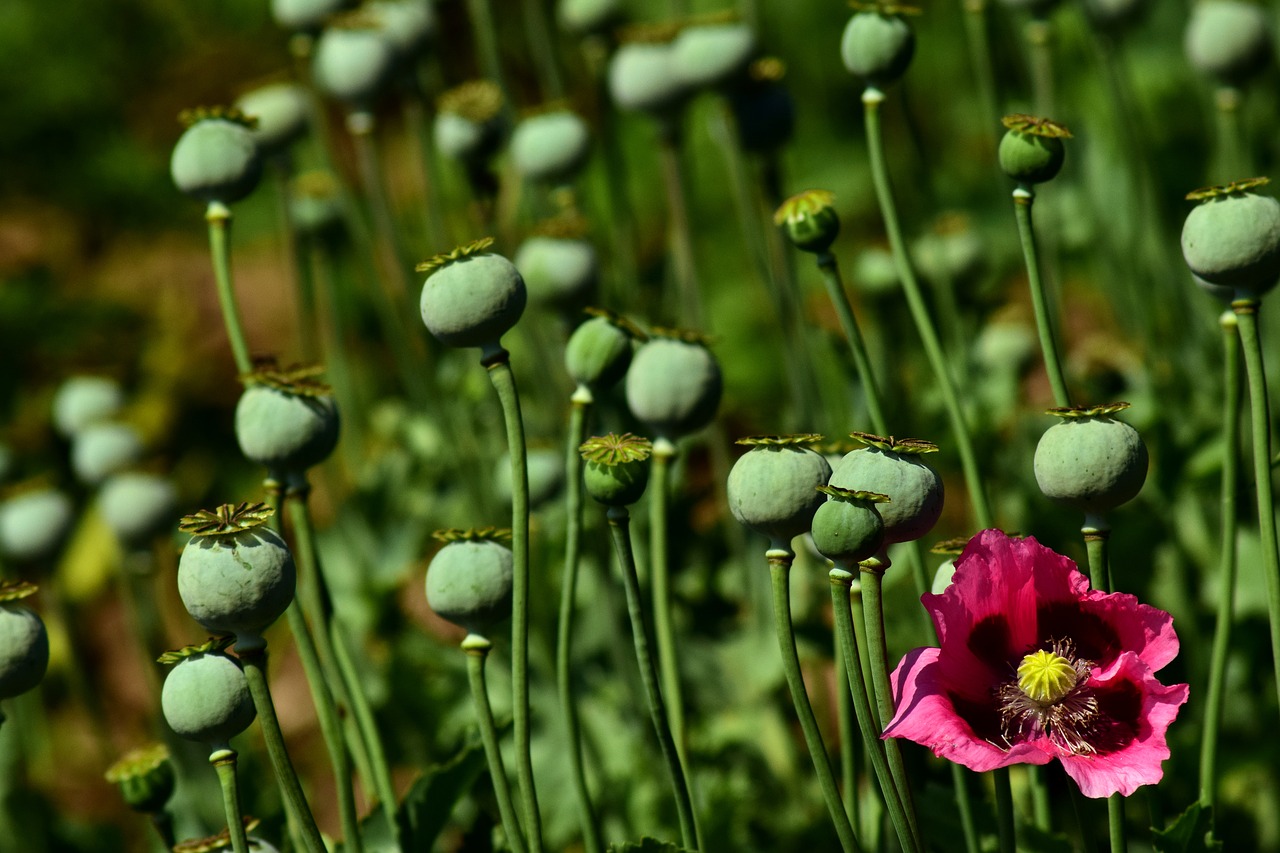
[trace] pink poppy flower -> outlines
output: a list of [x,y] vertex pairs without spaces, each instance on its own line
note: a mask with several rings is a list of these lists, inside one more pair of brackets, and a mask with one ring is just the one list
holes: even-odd
[[896,711],[883,736],[906,738],[931,748],[935,754],[981,772],[1018,763],[1044,764],[1057,757],[1086,797],[1130,794],[1139,786],[1158,782],[1162,776],[1161,762],[1170,756],[1165,733],[1189,694],[1187,684],[1163,686],[1153,674],[1177,656],[1178,644],[1170,614],[1139,602],[1133,595],[1094,591],[1072,561],[1030,539],[1012,539],[999,530],[985,530],[972,539],[957,562],[952,585],[943,593],[921,596],[936,625],[941,647],[916,649],[904,657],[892,676]]

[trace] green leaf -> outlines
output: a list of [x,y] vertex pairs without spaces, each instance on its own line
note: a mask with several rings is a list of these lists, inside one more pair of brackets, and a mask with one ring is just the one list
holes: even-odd
[[428,767],[407,792],[397,814],[397,821],[400,827],[401,845],[404,850],[430,850],[439,834],[444,828],[457,801],[472,788],[487,766],[482,746],[477,740],[469,740],[459,752],[446,762]]
[[620,845],[610,845],[607,853],[691,853],[685,849],[672,842],[661,841],[650,837],[644,837],[638,842],[626,842]]
[[1212,853],[1223,850],[1222,842],[1212,839],[1213,819],[1213,809],[1196,801],[1166,828],[1152,830],[1152,842],[1154,849],[1160,853]]

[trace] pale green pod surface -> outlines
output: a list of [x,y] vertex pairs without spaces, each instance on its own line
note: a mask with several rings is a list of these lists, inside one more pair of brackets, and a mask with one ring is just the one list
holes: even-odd
[[110,477],[103,486],[98,498],[98,506],[104,522],[122,544],[129,548],[145,545],[150,539],[168,528],[176,512],[177,496],[174,484],[169,478],[154,474],[139,472],[121,472]]
[[333,395],[296,394],[267,385],[251,384],[243,392],[236,407],[235,426],[237,441],[245,457],[265,467],[272,473],[300,473],[326,459],[337,445],[341,423]]
[[651,429],[656,436],[674,439],[702,428],[714,418],[722,393],[722,378],[718,361],[705,345],[672,338],[655,337],[646,342],[635,352],[626,376],[626,399],[632,414]]
[[625,376],[633,354],[633,338],[629,333],[605,317],[596,316],[578,326],[568,340],[565,351],[565,365],[568,373],[575,383],[596,390],[611,387]]
[[256,188],[262,174],[262,157],[251,130],[240,123],[222,118],[204,118],[189,127],[179,139],[172,153],[170,164],[171,177],[176,187],[185,194],[206,203],[231,204],[247,196]]
[[110,767],[105,774],[106,781],[116,783],[125,802],[134,811],[145,814],[157,814],[163,811],[176,786],[176,775],[168,748],[162,744],[152,744],[129,753]]
[[609,29],[622,18],[622,0],[560,0],[557,6],[557,19],[562,29],[574,35],[587,35],[599,33]]
[[428,603],[439,616],[472,632],[486,636],[511,615],[513,578],[513,554],[503,543],[489,540],[461,540],[447,543],[433,558],[426,574],[426,595]]
[[1146,447],[1137,431],[1122,421],[1104,417],[1065,418],[1048,429],[1041,437],[1034,456],[1034,471],[1038,485],[1046,497],[1088,513],[1105,513],[1127,502],[1137,495],[1145,482],[1148,466],[1148,455]]
[[114,380],[103,377],[87,376],[75,376],[63,382],[55,393],[52,405],[52,420],[57,431],[65,438],[69,438],[89,424],[111,418],[124,407],[124,394],[119,384]]
[[72,468],[79,480],[87,485],[98,485],[108,477],[136,463],[143,455],[143,443],[138,431],[128,424],[116,423],[96,423],[85,428],[75,435],[72,443],[71,454]]
[[846,23],[841,42],[841,54],[846,70],[864,80],[868,85],[883,87],[895,82],[907,69],[913,56],[915,40],[913,32],[907,23],[899,17],[872,12],[858,12]]
[[937,282],[949,280],[954,283],[971,281],[983,271],[987,258],[987,249],[980,235],[974,228],[960,230],[943,233],[928,233],[919,238],[915,243],[913,255],[921,274],[931,281]]
[[165,720],[174,732],[185,739],[222,747],[251,724],[256,715],[248,684],[240,665],[228,655],[213,652],[192,655],[177,663],[167,675],[162,689],[161,704]]
[[585,490],[592,499],[605,506],[616,507],[630,506],[639,500],[643,494],[647,485],[649,472],[649,459],[635,460],[611,465],[587,460],[584,464],[583,473]]
[[444,155],[456,160],[467,161],[487,158],[494,152],[498,138],[495,122],[477,122],[456,113],[442,111],[437,114],[433,128],[433,136],[436,147]]
[[834,469],[829,485],[850,490],[875,492],[888,496],[889,502],[877,505],[884,524],[885,545],[917,540],[927,534],[933,527],[941,513],[944,500],[943,483],[938,473],[915,454],[902,454],[874,447],[868,447],[848,453]]
[[877,508],[883,506],[864,501],[852,501],[833,498],[822,503],[813,517],[811,531],[814,545],[820,554],[839,565],[845,566],[866,560],[878,553],[884,544],[884,522]]
[[[528,499],[530,508],[535,511],[545,506],[559,494],[564,482],[565,467],[564,454],[559,450],[543,447],[532,447],[527,450],[526,461],[528,480]],[[494,474],[494,495],[509,506],[511,499],[511,471],[509,454],[505,454],[498,460]]]
[[814,515],[827,499],[816,487],[826,485],[832,469],[824,458],[808,448],[795,446],[759,445],[739,458],[731,470],[727,480],[727,498],[732,514],[740,523],[773,540],[787,542],[808,531]]
[[1194,67],[1228,85],[1238,85],[1259,73],[1268,63],[1272,54],[1271,31],[1268,14],[1261,5],[1243,0],[1203,0],[1194,6],[1186,29],[1184,47],[1188,59]]
[[434,270],[426,279],[421,294],[420,305],[422,320],[431,334],[450,347],[496,347],[501,337],[516,324],[523,312],[527,298],[525,284],[516,267],[504,257],[494,254],[476,254],[460,258]]
[[70,498],[54,489],[43,489],[17,495],[0,504],[0,552],[7,558],[20,562],[33,562],[53,556],[66,534],[71,523],[73,510]]
[[375,98],[390,79],[396,57],[395,48],[385,35],[375,29],[334,27],[325,30],[316,44],[314,56],[314,75],[317,85],[325,94],[356,106],[365,106]]
[[1244,290],[1260,295],[1271,289],[1280,275],[1280,203],[1275,198],[1251,193],[1233,193],[1206,200],[1191,210],[1184,224],[1181,241],[1184,258],[1191,271],[1209,282]]
[[339,232],[344,220],[341,192],[337,181],[327,172],[318,171],[301,174],[291,182],[289,196],[289,218],[300,234],[318,238],[335,235]]
[[688,88],[709,88],[723,85],[744,74],[757,49],[757,42],[754,30],[749,25],[739,22],[697,24],[682,28],[672,44],[675,72]]
[[1217,284],[1213,283],[1194,273],[1191,273],[1191,277],[1194,283],[1206,294],[1216,300],[1229,304],[1235,297],[1235,288],[1230,286]]
[[10,698],[21,694],[33,688],[43,679],[49,661],[49,647],[46,629],[40,616],[27,607],[15,601],[0,602],[0,699]]
[[859,292],[868,296],[877,297],[896,295],[900,292],[900,281],[896,265],[892,255],[887,248],[880,246],[872,246],[862,250],[855,258],[851,276],[852,282]]
[[998,156],[1000,166],[1007,176],[1020,183],[1033,184],[1045,182],[1056,176],[1061,169],[1065,158],[1065,146],[1060,138],[1043,136],[1012,129],[1006,132],[999,145]]
[[948,559],[939,565],[932,582],[930,591],[934,594],[942,594],[950,585],[956,569],[954,559]]
[[271,0],[271,14],[277,24],[283,28],[294,31],[312,31],[319,30],[330,16],[351,4],[348,0]]
[[615,105],[621,110],[664,114],[680,105],[688,94],[686,87],[676,71],[673,60],[673,49],[669,43],[653,43],[634,42],[621,45],[613,54],[608,69],[608,88]]
[[256,528],[212,536],[193,536],[181,554],[178,571],[178,587],[181,600],[191,616],[212,634],[235,634],[237,651],[253,650],[266,645],[260,634],[288,608],[294,597],[296,574],[293,556],[278,534],[266,527]]
[[573,178],[581,168],[589,151],[590,136],[586,124],[580,116],[568,110],[558,110],[532,116],[520,122],[512,134],[510,149],[513,164],[523,178],[533,182],[562,183]]
[[257,125],[251,132],[261,151],[267,154],[275,154],[285,150],[304,135],[307,129],[310,109],[305,90],[297,84],[281,82],[266,85],[246,93],[237,100],[235,107],[248,117],[257,118]]
[[533,236],[523,242],[515,255],[514,262],[526,284],[529,299],[532,303],[562,310],[579,308],[589,302],[597,283],[599,271],[599,259],[595,248],[588,240],[547,236]]
[[364,4],[363,9],[377,20],[380,32],[391,44],[400,59],[409,59],[420,53],[436,33],[437,21],[433,3],[428,0],[376,0]]

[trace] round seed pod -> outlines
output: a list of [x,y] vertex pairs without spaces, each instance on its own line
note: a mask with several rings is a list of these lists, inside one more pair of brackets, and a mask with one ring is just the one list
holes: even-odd
[[884,522],[884,545],[916,540],[927,534],[940,516],[944,499],[943,483],[938,473],[921,459],[921,454],[937,450],[936,445],[916,439],[892,439],[858,433],[854,437],[868,443],[867,447],[849,453],[835,466],[829,485],[841,489],[871,491],[887,496],[890,500],[878,507]]
[[237,100],[236,106],[244,115],[257,119],[257,125],[251,131],[258,148],[266,155],[274,155],[286,150],[307,132],[310,108],[305,90],[297,84],[284,82],[265,85],[246,93]]
[[215,749],[226,748],[231,738],[243,732],[253,721],[256,715],[247,680],[238,662],[219,651],[193,652],[177,662],[167,676],[162,688],[161,705],[166,722],[174,732],[185,739],[208,744]]
[[975,279],[984,268],[987,256],[987,248],[978,230],[972,227],[963,214],[944,214],[934,228],[916,241],[913,256],[921,274],[932,281],[966,282]]
[[235,425],[237,441],[245,457],[265,467],[278,479],[302,473],[327,458],[336,446],[339,437],[340,423],[336,401],[329,386],[315,380],[318,368],[281,369],[269,364],[246,377],[246,387],[236,406]]
[[565,108],[531,116],[520,122],[514,129],[510,144],[510,152],[515,169],[526,181],[559,184],[567,183],[580,171],[589,151],[590,136],[586,124],[580,116]]
[[652,444],[646,439],[627,433],[620,435],[612,433],[590,438],[579,447],[584,461],[583,477],[585,490],[592,499],[607,507],[626,507],[639,500],[647,485]]
[[231,204],[247,196],[256,188],[262,173],[262,158],[252,131],[237,111],[216,109],[209,111],[198,111],[188,114],[192,121],[175,146],[171,156],[170,173],[175,186],[183,193],[205,203]]
[[438,102],[438,109],[433,129],[434,142],[438,150],[445,156],[470,164],[481,163],[492,157],[500,146],[504,129],[501,114],[503,102],[501,92],[495,84],[485,79],[465,83],[442,94]]
[[775,225],[781,226],[791,242],[801,250],[817,254],[825,254],[839,234],[840,221],[834,206],[834,194],[825,190],[808,190],[790,198],[781,205],[773,217]]
[[271,14],[276,23],[282,28],[297,32],[315,32],[323,26],[327,19],[350,4],[349,0],[271,0]]
[[49,654],[48,636],[43,621],[39,615],[21,603],[21,599],[35,592],[35,588],[32,584],[18,583],[0,587],[0,699],[12,698],[32,689],[42,680],[47,669]]
[[645,338],[633,324],[610,312],[598,312],[595,316],[578,326],[568,340],[565,351],[566,370],[575,383],[594,392],[613,386],[625,376],[632,357],[634,340]]
[[1145,482],[1148,466],[1148,452],[1138,432],[1127,424],[1110,416],[1126,407],[1127,403],[1095,408],[1064,410],[1062,419],[1043,434],[1037,446],[1034,458],[1034,473],[1042,493],[1051,500],[1091,514],[1105,513],[1127,502],[1137,495]]
[[737,460],[727,478],[727,496],[730,509],[735,519],[774,542],[788,543],[794,538],[808,531],[815,513],[826,499],[817,488],[825,485],[832,471],[826,459],[806,446],[822,438],[816,435],[790,436],[769,436],[741,439],[737,443],[750,445],[752,449]]
[[557,19],[561,28],[569,33],[580,36],[599,34],[611,29],[621,20],[623,12],[621,0],[560,0],[557,6]]
[[657,436],[672,440],[700,429],[714,418],[722,393],[722,378],[718,361],[698,336],[654,329],[654,337],[639,347],[633,356],[626,377],[626,397],[629,410]]
[[91,486],[100,484],[108,477],[136,463],[143,455],[143,443],[138,431],[130,425],[121,423],[96,423],[85,428],[75,435],[72,443],[71,454],[72,469],[81,482]]
[[180,597],[189,614],[213,634],[235,634],[237,652],[255,651],[266,646],[261,633],[283,613],[294,598],[296,572],[293,557],[281,537],[264,525],[272,510],[264,504],[241,504],[237,506],[223,505],[213,512],[205,511],[184,518],[180,530],[193,534],[179,558],[178,585]]
[[859,252],[855,259],[851,277],[860,293],[873,298],[900,294],[900,281],[896,264],[890,251],[885,246],[870,246]]
[[1182,231],[1181,242],[1184,259],[1192,272],[1211,283],[1226,286],[1260,295],[1271,289],[1280,275],[1280,201],[1248,191],[1266,182],[1264,178],[1194,192],[1191,196],[1201,199],[1201,203],[1189,212]]
[[0,504],[0,551],[5,557],[18,562],[35,562],[52,557],[64,538],[72,521],[73,511],[71,500],[64,494],[53,489],[44,488],[19,494]]
[[1268,14],[1261,5],[1241,0],[1201,0],[1193,8],[1185,33],[1184,49],[1190,62],[1196,69],[1226,85],[1240,85],[1260,72],[1269,62],[1272,54],[1271,29]]
[[668,42],[650,42],[634,41],[621,44],[611,57],[608,69],[608,88],[615,105],[625,111],[665,115],[682,105],[688,95],[688,89],[675,68],[672,45]]
[[1021,184],[1031,185],[1048,181],[1059,173],[1065,158],[1065,148],[1061,139],[1071,137],[1070,132],[1062,125],[1052,121],[1019,114],[1004,117],[1003,122],[1007,130],[998,147],[998,158],[1001,169],[1012,179]]
[[[530,509],[537,510],[546,506],[559,494],[564,483],[565,467],[564,455],[560,450],[543,447],[532,447],[527,450],[526,463],[528,478],[528,498]],[[510,458],[509,454],[504,454],[495,467],[493,484],[495,496],[509,506],[512,498]]]
[[357,108],[369,105],[389,82],[397,56],[392,42],[378,29],[364,26],[333,26],[326,28],[316,44],[313,61],[315,82],[322,92]]
[[820,496],[825,493],[830,499],[824,501],[817,510],[812,521],[811,532],[815,548],[825,557],[840,566],[849,566],[870,558],[879,552],[884,545],[884,522],[876,505],[885,502],[885,496],[875,493],[854,491],[825,486],[815,490]]
[[1191,273],[1192,281],[1206,294],[1218,301],[1229,303],[1235,298],[1235,288],[1225,285],[1221,285],[1210,282],[1195,273]]
[[340,187],[331,174],[323,171],[309,171],[298,176],[291,182],[289,197],[289,216],[295,227],[301,235],[318,238],[334,236],[340,231],[344,221]]
[[731,89],[728,96],[741,143],[746,150],[756,152],[774,151],[786,144],[792,138],[795,121],[795,101],[782,79],[785,68],[777,58],[767,57],[750,65],[748,83]]
[[582,307],[590,298],[597,284],[599,269],[599,259],[595,248],[588,240],[577,238],[536,235],[525,240],[516,252],[514,262],[526,285],[530,302],[561,310],[570,310]]
[[417,269],[428,272],[421,294],[420,305],[422,320],[431,334],[450,347],[480,347],[487,352],[498,348],[500,337],[514,326],[524,311],[527,297],[525,284],[516,266],[503,256],[484,252],[493,240],[486,238],[432,259]]
[[847,70],[865,81],[867,85],[882,88],[896,82],[905,72],[913,58],[915,41],[913,31],[902,18],[873,11],[856,12],[846,24],[841,41],[841,56]]
[[747,24],[735,21],[691,25],[682,28],[672,43],[672,60],[676,75],[691,89],[719,87],[744,74],[757,49],[757,40],[754,30]]
[[511,615],[513,576],[513,556],[509,547],[493,538],[499,532],[490,530],[475,531],[442,531],[436,537],[451,537],[432,559],[426,575],[426,598],[433,611],[443,618],[481,636],[486,636]]
[[55,393],[52,404],[52,418],[55,428],[62,437],[69,438],[91,423],[109,419],[116,415],[124,406],[124,394],[118,383],[114,380],[103,377],[87,376],[75,376],[63,382]]
[[98,498],[98,504],[103,520],[120,542],[128,549],[142,546],[169,526],[176,508],[177,496],[174,484],[170,479],[154,474],[139,472],[121,472],[110,477],[103,486]]
[[128,753],[110,767],[105,774],[106,781],[117,784],[126,803],[136,812],[156,815],[162,811],[175,789],[176,777],[168,748],[162,744],[153,744]]
[[361,11],[373,17],[381,33],[393,47],[399,60],[410,59],[420,54],[435,35],[438,26],[433,3],[423,0],[375,0],[364,4]]
[[944,593],[951,583],[956,569],[954,558],[949,558],[939,565],[932,582],[930,591],[934,594],[940,594]]

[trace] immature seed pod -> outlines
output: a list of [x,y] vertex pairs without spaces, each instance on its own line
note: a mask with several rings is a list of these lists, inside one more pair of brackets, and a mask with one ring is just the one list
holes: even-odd
[[647,340],[647,336],[636,326],[624,318],[611,312],[588,308],[587,312],[595,315],[577,327],[568,340],[565,351],[565,363],[568,374],[579,387],[584,387],[594,393],[611,387],[625,376],[632,357],[634,342]]
[[294,560],[288,548],[278,534],[264,526],[273,511],[263,503],[223,505],[212,512],[205,510],[183,518],[179,530],[193,535],[181,554],[178,569],[178,587],[181,600],[190,615],[213,634],[235,634],[237,653],[260,650],[267,644],[261,633],[282,614],[293,600],[296,576]]
[[613,28],[622,17],[623,12],[621,0],[560,0],[557,6],[557,19],[562,29],[571,34],[582,36],[601,34]]
[[33,689],[43,679],[49,661],[49,647],[47,634],[43,621],[39,615],[21,603],[21,600],[34,594],[37,590],[35,585],[24,582],[0,583],[0,699],[12,698]]
[[432,559],[426,575],[426,598],[433,611],[443,618],[481,636],[490,636],[491,632],[511,615],[513,580],[513,554],[504,542],[510,532],[488,528],[479,530],[450,530],[437,532],[435,536],[446,543]]
[[71,465],[78,479],[86,485],[97,486],[108,477],[136,463],[143,455],[143,443],[137,429],[130,425],[121,423],[100,422],[86,427],[74,436],[71,451]]
[[1012,179],[1021,184],[1030,185],[1045,182],[1056,176],[1061,169],[1066,155],[1062,139],[1071,137],[1071,133],[1065,126],[1047,119],[1018,114],[1003,117],[1002,122],[1007,130],[999,145],[998,156],[1001,169]]
[[159,743],[133,750],[112,765],[105,773],[105,780],[119,787],[123,799],[134,811],[147,814],[158,814],[163,811],[175,788],[176,778],[168,747]]
[[876,505],[889,501],[886,496],[872,492],[855,491],[824,485],[815,488],[817,494],[830,496],[817,509],[811,524],[811,532],[815,548],[825,557],[841,567],[854,565],[875,556],[884,546],[884,522]]
[[351,4],[348,0],[271,0],[271,13],[273,18],[280,27],[297,32],[313,32],[319,30],[328,18]]
[[746,150],[756,152],[776,151],[791,139],[795,122],[795,102],[783,79],[785,75],[785,65],[775,57],[766,57],[750,64],[745,83],[731,89],[728,94],[729,102],[734,114],[741,143]]
[[577,237],[536,234],[523,242],[515,254],[514,262],[527,286],[529,299],[532,303],[563,311],[579,309],[589,301],[596,287],[599,271],[599,260],[595,247],[587,240]]
[[747,23],[731,20],[710,20],[705,23],[695,23],[682,27],[672,43],[672,61],[676,74],[689,89],[700,89],[720,87],[744,75],[757,49],[756,33]]
[[736,444],[750,446],[750,450],[736,461],[727,479],[727,496],[731,513],[740,523],[769,538],[772,543],[786,543],[808,531],[815,512],[826,500],[818,488],[825,485],[831,474],[829,462],[807,446],[822,440],[820,435],[804,434],[784,436],[758,436],[739,439]]
[[469,164],[484,163],[498,151],[503,135],[502,109],[503,103],[500,89],[491,81],[479,80],[465,83],[443,93],[438,100],[433,135],[436,147],[444,156]]
[[868,446],[849,453],[835,466],[829,486],[856,491],[871,491],[887,496],[889,501],[878,506],[883,521],[885,545],[917,540],[927,534],[933,527],[941,513],[944,499],[943,483],[937,471],[923,461],[922,454],[937,451],[937,446],[924,440],[887,438],[863,433],[853,433],[853,437]]
[[628,368],[626,380],[626,399],[630,411],[658,437],[672,440],[702,428],[714,418],[722,393],[722,379],[719,363],[699,334],[654,328],[649,340],[637,349]]
[[519,123],[514,129],[510,144],[510,153],[517,172],[527,181],[557,185],[567,183],[577,175],[586,159],[589,151],[590,135],[586,124],[580,116],[568,109],[555,109],[530,116]]
[[1280,274],[1280,203],[1273,197],[1254,194],[1252,190],[1270,182],[1265,178],[1256,178],[1217,187],[1211,187],[1188,194],[1188,198],[1200,202],[1188,215],[1182,231],[1181,242],[1184,258],[1191,272],[1209,282],[1260,296],[1274,287]]
[[356,18],[344,17],[330,23],[317,42],[313,59],[315,81],[321,91],[358,109],[368,107],[389,82],[397,56],[393,44],[376,26],[376,22],[366,17]]
[[247,92],[237,100],[236,107],[243,115],[256,119],[257,123],[252,130],[252,135],[260,150],[268,156],[282,153],[307,132],[310,109],[306,92],[301,86],[286,81],[269,84]]
[[29,563],[49,559],[56,553],[68,530],[73,516],[72,502],[65,494],[50,488],[37,488],[14,495],[0,504],[0,554],[16,562]]
[[988,250],[978,229],[974,228],[968,217],[964,213],[948,212],[940,216],[931,229],[915,241],[913,255],[922,276],[934,282],[949,281],[956,284],[974,281],[981,273],[986,265]]
[[1037,482],[1043,494],[1050,499],[1089,514],[1104,514],[1127,502],[1137,495],[1145,482],[1149,454],[1137,430],[1111,416],[1129,406],[1126,402],[1105,406],[1049,410],[1062,419],[1043,433],[1035,451],[1034,470]]
[[244,731],[253,721],[256,715],[247,680],[239,663],[222,652],[223,642],[215,640],[208,643],[164,654],[160,661],[176,664],[168,674],[162,687],[161,704],[165,720],[174,732],[185,739],[209,744],[213,751],[228,748],[229,740]]
[[119,384],[113,379],[94,376],[75,376],[64,381],[55,392],[52,405],[52,418],[55,429],[65,438],[70,438],[89,424],[109,419],[115,416],[124,406],[124,394]]
[[411,60],[420,54],[435,35],[438,25],[433,3],[428,0],[373,0],[362,7],[364,13],[372,17],[381,33],[390,43],[401,61]]
[[485,238],[439,255],[416,267],[418,271],[428,273],[421,292],[420,307],[423,322],[432,335],[449,347],[480,347],[484,357],[500,349],[500,338],[516,324],[525,309],[527,297],[525,284],[516,266],[503,256],[484,252],[493,243],[492,238]]
[[669,28],[639,29],[631,28],[626,31],[637,38],[619,45],[610,60],[607,81],[611,98],[619,109],[630,112],[642,112],[664,117],[674,111],[684,103],[689,93],[675,66],[673,49],[670,39],[674,34]]
[[621,434],[612,433],[587,439],[579,449],[585,464],[583,474],[585,490],[592,499],[607,507],[625,507],[638,502],[647,485],[652,445],[648,439],[628,433]]
[[840,221],[834,206],[834,194],[825,190],[807,190],[787,199],[775,212],[774,223],[782,228],[792,243],[801,250],[817,254],[825,254],[839,234]]
[[177,495],[173,482],[168,478],[155,474],[140,472],[124,472],[113,475],[104,483],[98,498],[98,506],[104,522],[124,547],[132,549],[145,546],[150,540],[168,527],[175,513]]
[[1259,73],[1269,62],[1272,54],[1271,29],[1268,14],[1261,5],[1243,0],[1200,0],[1193,8],[1186,30],[1184,48],[1190,63],[1201,72],[1213,77],[1225,85],[1238,86]]
[[289,216],[294,226],[301,235],[316,238],[325,238],[337,235],[343,224],[343,212],[340,185],[329,172],[314,170],[299,175],[291,181],[289,197]]
[[170,170],[175,186],[183,193],[205,203],[231,204],[247,196],[256,188],[262,173],[262,157],[252,131],[253,122],[236,109],[216,107],[185,111],[180,118],[188,126],[171,153]]
[[858,11],[848,21],[842,34],[841,54],[844,65],[849,72],[863,79],[868,86],[883,88],[897,81],[905,72],[913,58],[915,44],[914,33],[900,14],[915,12],[904,7],[894,7],[894,15],[879,11]]
[[283,369],[271,361],[261,365],[252,373],[243,378],[246,386],[236,406],[235,423],[237,441],[245,457],[267,468],[272,476],[283,482],[290,477],[304,474],[306,470],[326,459],[336,446],[339,436],[340,424],[336,401],[330,387],[316,379],[322,369],[318,367],[295,367]]

